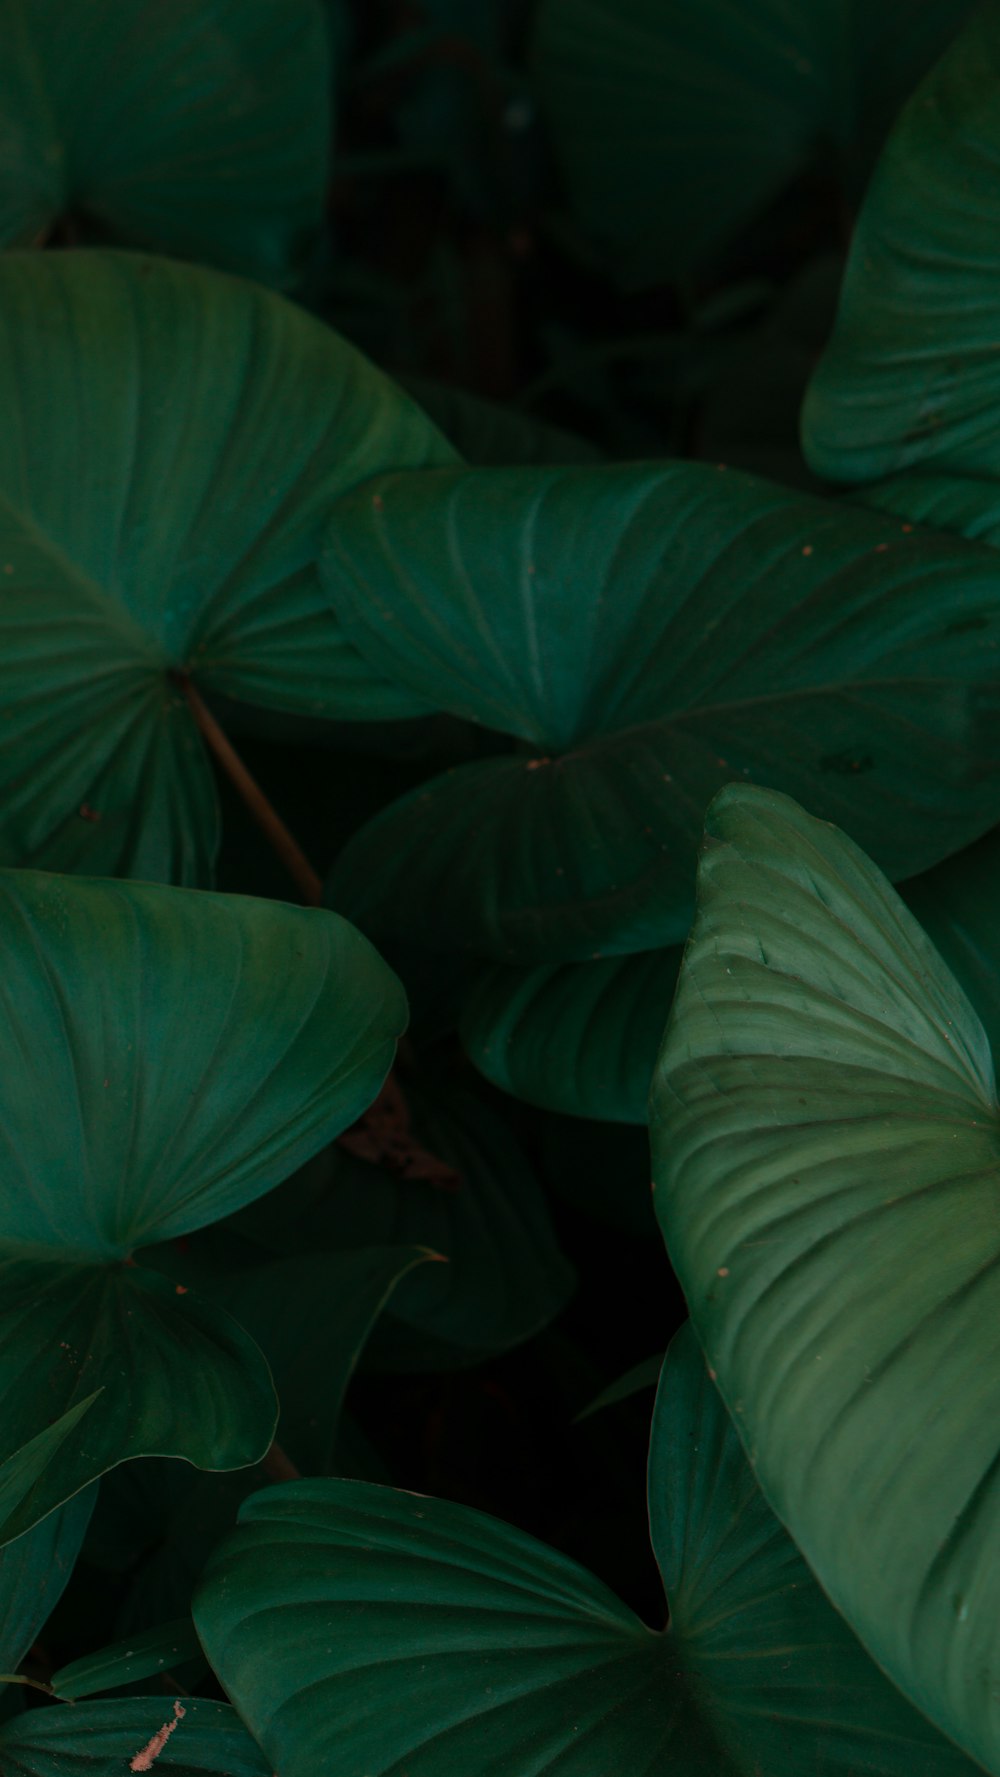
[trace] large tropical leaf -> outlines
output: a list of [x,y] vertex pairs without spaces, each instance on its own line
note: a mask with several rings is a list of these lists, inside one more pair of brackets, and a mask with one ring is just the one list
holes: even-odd
[[162,1693],[143,1697],[32,1710],[0,1729],[0,1764],[6,1777],[121,1777],[126,1771],[169,1773],[179,1777],[271,1777],[271,1768],[230,1705],[194,1697],[175,1698]]
[[330,140],[328,52],[322,14],[315,0],[115,0],[88,0],[84,8],[62,0],[1,0],[0,34],[4,47],[0,89],[0,246],[36,244],[60,228],[198,259],[279,284],[291,281],[322,221]]
[[888,141],[860,216],[849,259],[838,321],[804,406],[804,443],[813,468],[837,481],[864,482],[921,464],[970,475],[994,479],[1000,471],[1000,372],[995,345],[1000,309],[998,227],[1000,223],[1000,0],[984,0],[952,47],[911,100]]
[[509,1773],[582,1777],[629,1771],[687,1777],[771,1770],[788,1777],[843,1777],[862,1768],[875,1777],[956,1777],[973,1769],[887,1683],[833,1610],[761,1496],[693,1338],[685,1330],[671,1346],[659,1391],[650,1451],[650,1524],[672,1611],[669,1631],[653,1632],[584,1569],[513,1528],[469,1509],[358,1482],[298,1483],[259,1494],[243,1508],[240,1526],[214,1557],[195,1603],[196,1624],[209,1657],[251,1729],[284,1777],[306,1777],[335,1767],[347,1777],[497,1777]]
[[926,868],[980,834],[1000,813],[1000,703],[990,639],[1000,633],[1000,590],[993,551],[702,464],[679,464],[533,470],[438,470],[419,477],[381,476],[341,501],[324,560],[339,619],[380,676],[395,679],[417,698],[519,738],[523,750],[457,768],[430,781],[374,818],[343,851],[329,884],[330,902],[381,941],[409,936],[507,961],[551,962],[658,948],[684,938],[691,916],[695,856],[705,807],[721,784],[740,776],[804,795],[867,844],[895,878]]
[[308,714],[377,716],[410,713],[414,701],[377,682],[344,638],[321,593],[314,563],[335,495],[380,467],[451,458],[451,453],[416,407],[349,346],[283,299],[217,273],[119,254],[12,254],[0,260],[0,405],[8,417],[0,438],[0,702],[5,717],[0,770],[0,861],[205,884],[218,837],[212,777],[181,684],[186,674],[201,691]]
[[696,0],[542,0],[535,33],[534,66],[536,84],[579,217],[625,283],[643,284],[684,273],[723,246],[804,169],[833,161],[847,192],[857,191],[896,109],[968,11],[970,0]]
[[881,1664],[923,1709],[992,1770],[1000,1769],[1000,1332],[1000,1225],[996,1216],[1000,1128],[992,1060],[982,1025],[926,936],[878,871],[848,838],[774,793],[736,786],[720,795],[709,814],[698,909],[651,1098],[657,1212],[692,1313],[765,1490],[834,1601]]
[[467,1053],[487,1079],[520,1099],[573,1116],[645,1123],[649,1087],[676,980],[681,952],[673,948],[663,951],[582,963],[540,965],[534,969],[496,966],[483,972],[473,985],[463,1007],[460,1034]]
[[0,1538],[18,1534],[113,1463],[138,1454],[174,1454],[206,1467],[239,1467],[262,1456],[277,1413],[269,1372],[256,1346],[226,1313],[132,1260],[134,1249],[202,1227],[254,1199],[357,1117],[378,1090],[405,1019],[405,1002],[397,981],[358,933],[326,914],[242,898],[18,872],[0,872],[0,1274],[3,1284],[0,1317],[0,1464],[18,1463],[18,1452],[56,1418],[96,1394],[78,1429],[62,1440],[23,1499],[2,1503]]

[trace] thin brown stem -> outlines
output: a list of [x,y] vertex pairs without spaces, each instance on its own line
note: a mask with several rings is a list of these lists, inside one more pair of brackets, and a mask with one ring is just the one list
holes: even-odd
[[302,1476],[300,1471],[277,1442],[273,1442],[260,1465],[270,1480],[277,1483],[300,1480]]
[[[40,1691],[50,1697],[55,1697],[57,1694],[52,1685],[41,1681],[32,1679],[22,1674],[14,1674],[0,1673],[0,1684],[12,1684],[24,1686]],[[71,1699],[61,1699],[65,1701],[74,1701]]]
[[296,883],[307,905],[318,906],[322,904],[322,883],[320,877],[204,702],[187,673],[179,672],[172,676],[183,693],[201,732],[215,758]]

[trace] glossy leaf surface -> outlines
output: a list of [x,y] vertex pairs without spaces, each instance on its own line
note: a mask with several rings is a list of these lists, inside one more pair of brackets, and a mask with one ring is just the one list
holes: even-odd
[[345,1777],[496,1777],[512,1771],[578,1777],[613,1771],[700,1777],[774,1768],[792,1777],[829,1777],[863,1769],[880,1777],[957,1777],[973,1768],[892,1691],[822,1595],[793,1546],[764,1503],[693,1339],[685,1331],[668,1354],[654,1419],[650,1461],[651,1532],[671,1602],[671,1629],[654,1634],[587,1571],[511,1527],[470,1509],[359,1482],[298,1483],[259,1494],[243,1508],[240,1527],[215,1556],[195,1603],[196,1624],[213,1665],[275,1765],[290,1777],[306,1777],[337,1762]]
[[135,1247],[189,1232],[251,1201],[358,1116],[378,1090],[406,1017],[400,984],[357,932],[327,915],[265,902],[135,885],[4,871],[0,876],[0,943],[4,959],[0,1029],[0,1195],[3,1199],[0,1383],[4,1409],[0,1458],[13,1458],[52,1418],[97,1393],[79,1429],[64,1439],[24,1499],[3,1513],[3,1536],[15,1535],[112,1464],[137,1454],[179,1454],[205,1467],[238,1467],[264,1454],[277,1411],[267,1366],[250,1339],[225,1313],[130,1261]]
[[651,1102],[657,1213],[693,1317],[767,1495],[831,1596],[881,1664],[926,1712],[991,1769],[1000,1764],[1000,1641],[997,1606],[1000,1477],[1000,1247],[995,1202],[1000,1166],[1000,1127],[992,1060],[982,1025],[926,936],[878,871],[846,837],[775,793],[734,787],[718,798],[709,815],[698,905]]
[[803,423],[806,452],[815,470],[839,482],[865,482],[921,465],[970,475],[994,479],[1000,471],[1000,372],[995,347],[1000,301],[998,297],[1000,200],[1000,3],[986,0],[907,106],[891,135],[859,218],[847,269],[837,324],[806,401]]
[[2,0],[0,34],[5,47],[0,83],[0,246],[39,245],[62,224],[118,242],[201,260],[279,285],[291,282],[321,224],[331,129],[327,46],[320,9],[311,0],[172,0],[168,8],[152,0],[87,0],[86,11],[65,6],[65,0]]
[[0,403],[9,417],[0,442],[0,697],[5,719],[0,776],[0,861],[205,885],[215,856],[217,819],[211,773],[177,675],[189,675],[199,690],[305,714],[384,716],[410,713],[412,702],[376,681],[344,637],[319,589],[315,558],[336,494],[385,465],[449,459],[452,454],[417,408],[345,342],[278,297],[217,273],[129,255],[77,252],[0,258]]
[[568,1115],[644,1124],[650,1083],[676,980],[681,952],[672,949],[596,962],[542,965],[532,970],[497,967],[484,972],[471,988],[463,1009],[460,1031],[465,1051],[488,1080],[518,1098]]
[[723,0],[542,0],[533,49],[536,84],[578,214],[625,284],[644,284],[679,276],[722,247],[805,169],[834,160],[847,191],[858,190],[894,112],[968,11],[967,0]]
[[456,471],[378,478],[342,501],[323,563],[341,620],[378,675],[396,679],[417,697],[526,742],[525,750],[459,767],[430,781],[377,816],[344,849],[329,883],[329,901],[380,940],[419,937],[507,961],[546,963],[658,948],[683,939],[690,921],[695,859],[704,808],[723,783],[744,777],[798,793],[869,845],[894,877],[915,874],[979,835],[1000,813],[1000,707],[993,653],[1000,626],[1000,587],[991,550],[705,465],[684,463],[539,470]]

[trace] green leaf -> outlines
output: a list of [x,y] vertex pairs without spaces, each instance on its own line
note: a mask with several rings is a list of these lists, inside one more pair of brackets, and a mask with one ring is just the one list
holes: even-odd
[[96,1498],[97,1488],[90,1488],[79,1494],[18,1539],[0,1550],[0,1669],[12,1674],[30,1649],[55,1608],[69,1580],[86,1534]]
[[407,376],[401,382],[464,459],[477,466],[589,462],[601,461],[602,451],[582,436],[537,419],[521,409],[479,396],[449,384],[435,382],[425,377]]
[[830,1606],[760,1494],[694,1340],[684,1332],[668,1354],[654,1417],[650,1458],[651,1531],[671,1602],[671,1629],[655,1634],[587,1571],[519,1531],[467,1508],[359,1482],[298,1483],[257,1495],[244,1506],[239,1527],[214,1558],[194,1604],[197,1630],[220,1678],[282,1777],[305,1777],[335,1767],[347,1776],[488,1777],[510,1772],[590,1777],[596,1772],[677,1773],[677,1777],[773,1770],[785,1777],[846,1777],[862,1768],[873,1777],[971,1777],[971,1766],[895,1693]]
[[817,472],[841,482],[866,482],[920,465],[991,479],[1000,474],[1000,366],[995,349],[998,315],[998,227],[1000,212],[1000,2],[986,0],[901,114],[881,159],[855,230],[836,328],[804,405],[803,428],[807,456]]
[[[281,1406],[278,1434],[283,1451],[305,1472],[322,1473],[331,1469],[345,1390],[365,1342],[396,1282],[431,1255],[404,1248],[350,1251],[342,1254],[313,1253],[268,1264],[244,1262],[247,1250],[259,1261],[259,1253],[226,1230],[212,1230],[183,1244],[183,1254],[167,1247],[145,1255],[153,1262],[165,1265],[169,1253],[171,1275],[189,1277],[212,1301],[238,1316],[259,1343],[271,1368]],[[104,1482],[115,1519],[130,1517],[141,1525],[140,1555],[121,1627],[142,1633],[178,1611],[189,1610],[192,1592],[212,1548],[233,1528],[240,1504],[270,1478],[258,1466],[230,1474],[197,1474],[173,1462],[143,1463]]]
[[499,966],[484,971],[472,986],[463,1008],[459,1033],[466,1051],[478,1069],[498,1087],[530,1103],[574,1116],[645,1124],[649,1087],[680,964],[679,949],[594,962],[544,965],[531,970]]
[[323,561],[341,621],[377,671],[426,701],[526,742],[526,750],[458,767],[424,784],[374,818],[343,850],[329,883],[330,901],[383,943],[411,937],[509,962],[553,962],[660,948],[686,936],[703,809],[724,782],[745,777],[810,797],[818,811],[843,823],[898,878],[923,870],[981,834],[1000,814],[1000,703],[992,652],[1000,621],[995,555],[989,550],[697,463],[536,470],[438,470],[419,477],[380,476],[342,501]]
[[519,1345],[552,1321],[572,1294],[576,1275],[558,1246],[539,1180],[503,1121],[488,1106],[450,1082],[428,1080],[404,1085],[415,1137],[430,1154],[455,1171],[449,1180],[407,1177],[333,1146],[310,1163],[304,1174],[237,1217],[232,1225],[274,1253],[328,1253],[352,1261],[351,1248],[421,1246],[447,1258],[448,1264],[420,1266],[401,1282],[372,1332],[365,1360],[388,1370],[420,1370],[462,1366]]
[[134,1683],[148,1677],[168,1673],[175,1668],[201,1656],[201,1647],[190,1618],[179,1618],[72,1662],[53,1673],[52,1688],[61,1699],[71,1701]]
[[101,1472],[130,1456],[159,1453],[218,1468],[242,1466],[261,1457],[274,1430],[275,1402],[268,1369],[256,1346],[228,1315],[131,1261],[133,1249],[202,1227],[258,1197],[358,1116],[378,1090],[406,1015],[400,984],[357,932],[323,913],[237,897],[0,871],[0,938],[5,961],[0,993],[0,1271],[3,1281],[0,1329],[1,1462],[12,1457],[59,1414],[96,1393],[80,1432],[64,1439],[24,1498],[1,1504],[0,1537],[14,1537]]
[[992,1059],[980,1020],[921,929],[873,865],[847,838],[777,794],[735,786],[718,797],[709,814],[697,913],[651,1098],[657,1212],[694,1320],[767,1495],[827,1591],[883,1667],[928,1715],[992,1770],[1000,1759],[1000,1664],[995,1633],[1000,1542],[1000,1246],[996,1208],[1000,1131]]
[[[170,1772],[176,1777],[221,1777],[271,1777],[271,1767],[229,1705],[192,1697],[172,1701],[168,1694],[138,1698],[31,1710],[0,1729],[0,1763],[6,1777],[120,1777],[127,1770]],[[166,1726],[171,1730],[161,1748],[157,1743]],[[143,1756],[150,1763],[136,1763]]]
[[970,9],[965,0],[717,0],[543,0],[536,25],[533,57],[535,82],[578,215],[624,284],[635,286],[678,277],[723,248],[803,171],[827,164],[832,156],[849,192],[860,186],[894,112]]
[[300,310],[246,283],[163,260],[84,252],[10,255],[0,260],[0,402],[9,419],[0,437],[0,698],[5,720],[0,776],[0,862],[207,884],[217,844],[215,796],[207,760],[181,685],[185,674],[209,700],[216,694],[293,712],[371,718],[413,713],[413,700],[374,679],[333,618],[317,581],[316,554],[337,495],[378,468],[451,459],[452,454],[415,406],[345,343]]
[[64,0],[1,0],[0,33],[6,49],[0,79],[0,246],[39,244],[60,224],[104,238],[208,262],[280,285],[292,281],[322,221],[330,137],[328,52],[321,13],[312,0],[172,0],[169,9],[152,0],[88,0],[86,12],[66,8]]

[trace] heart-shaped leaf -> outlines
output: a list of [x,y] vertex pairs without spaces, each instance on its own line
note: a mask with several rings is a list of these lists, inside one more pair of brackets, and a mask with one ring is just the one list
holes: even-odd
[[464,1048],[479,1070],[497,1086],[530,1103],[574,1116],[645,1124],[651,1077],[675,987],[681,952],[675,949],[584,963],[543,965],[533,970],[497,966],[483,972],[470,991],[463,1008],[460,1031]]
[[320,9],[312,0],[170,0],[87,0],[85,11],[58,0],[1,0],[0,33],[5,49],[0,80],[0,246],[34,245],[56,229],[161,250],[281,284],[290,283],[322,221],[331,130],[327,41]]
[[995,1208],[1000,1162],[1000,1121],[989,1045],[974,1011],[920,927],[878,871],[848,838],[775,793],[735,786],[718,797],[709,814],[698,909],[651,1098],[657,1210],[691,1313],[753,1459],[762,1487],[830,1594],[880,1663],[928,1714],[992,1770],[1000,1763],[1000,1638],[997,1631],[1000,1558],[1000,1228]]
[[0,1177],[2,1308],[0,1315],[1,1462],[10,1460],[56,1416],[97,1392],[78,1432],[63,1439],[24,1499],[2,1511],[0,1537],[13,1537],[112,1464],[137,1454],[181,1455],[203,1467],[237,1467],[261,1457],[273,1432],[275,1405],[268,1369],[255,1345],[228,1315],[131,1260],[133,1249],[204,1226],[262,1194],[360,1114],[379,1088],[406,1017],[400,985],[359,934],[329,915],[244,898],[0,871]]
[[805,451],[816,471],[838,481],[865,482],[922,464],[994,480],[1000,472],[1000,368],[995,347],[998,321],[998,226],[1000,222],[1000,2],[986,0],[904,110],[887,144],[859,218],[845,277],[838,323],[806,400],[803,419]]
[[894,877],[909,876],[969,842],[1000,816],[1000,700],[990,639],[1000,633],[1000,590],[993,551],[705,465],[679,464],[536,470],[446,470],[376,479],[341,502],[324,560],[340,620],[379,675],[397,680],[420,699],[517,737],[531,749],[463,766],[429,781],[373,819],[343,851],[328,886],[331,902],[382,942],[409,936],[510,961],[548,962],[659,948],[686,936],[703,808],[723,783],[742,776],[803,794],[869,846]]
[[177,1777],[271,1777],[271,1767],[229,1705],[193,1697],[175,1699],[162,1695],[32,1710],[0,1729],[0,1765],[7,1777],[121,1777],[126,1771],[170,1773]]
[[685,1330],[668,1353],[655,1411],[650,1452],[651,1528],[671,1607],[670,1630],[654,1633],[586,1570],[511,1527],[464,1507],[359,1482],[296,1483],[257,1495],[243,1507],[240,1525],[213,1559],[195,1603],[196,1625],[212,1665],[283,1777],[306,1777],[335,1767],[347,1777],[497,1777],[503,1772],[583,1777],[628,1771],[694,1777],[774,1770],[786,1777],[843,1777],[862,1768],[873,1777],[971,1777],[971,1768],[889,1685],[833,1610],[762,1497],[693,1339]]
[[835,160],[844,187],[851,194],[860,186],[894,112],[968,11],[968,0],[693,0],[542,0],[534,41],[534,78],[579,217],[624,283],[636,286],[679,276],[724,246],[803,170]]
[[182,686],[300,713],[371,717],[412,713],[413,699],[377,682],[340,630],[317,583],[316,556],[336,495],[382,466],[448,459],[453,455],[418,409],[343,341],[283,299],[217,273],[124,254],[12,254],[0,260],[0,403],[9,418],[0,438],[0,700],[5,716],[0,767],[0,861],[205,885],[218,841],[212,776]]

